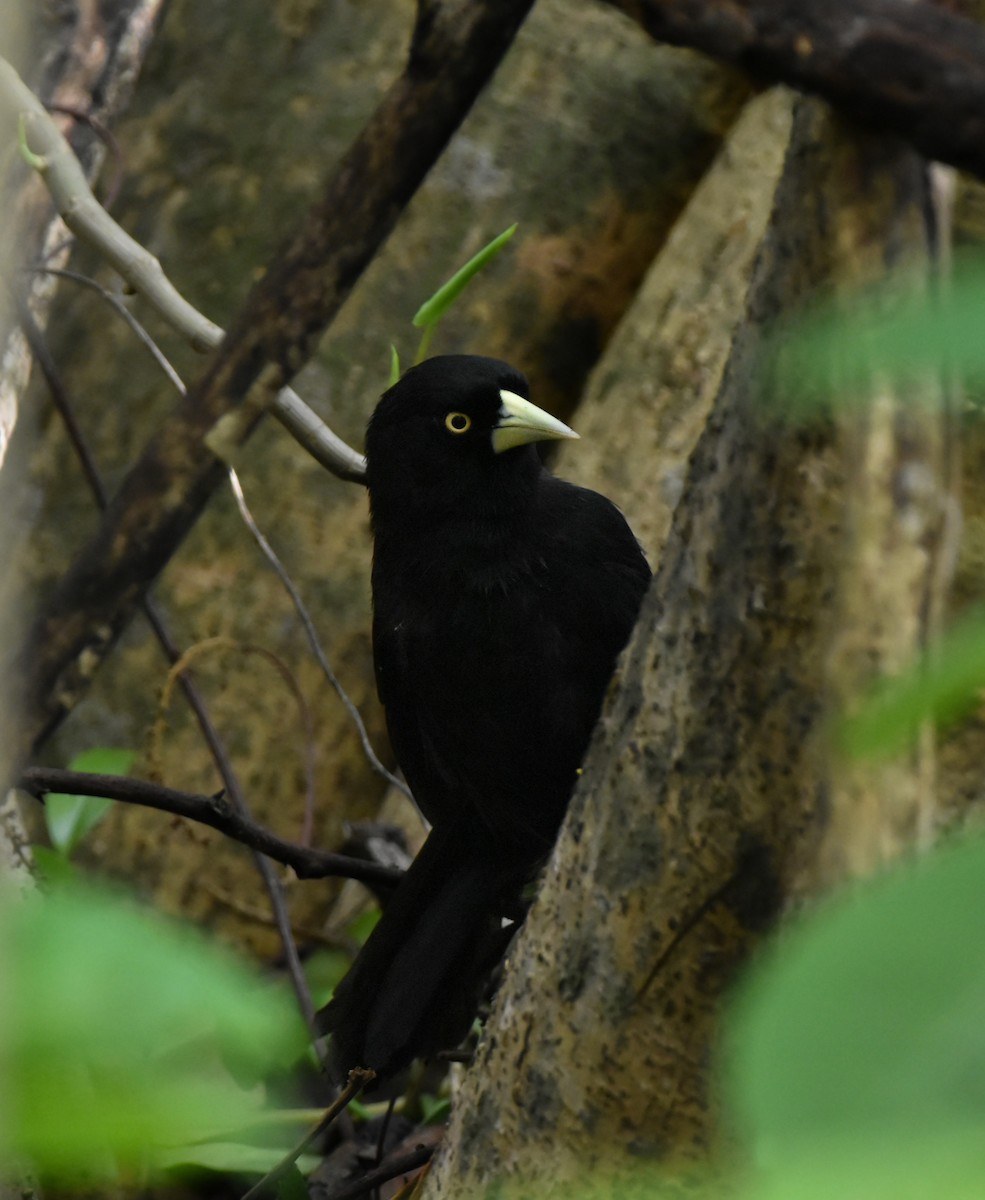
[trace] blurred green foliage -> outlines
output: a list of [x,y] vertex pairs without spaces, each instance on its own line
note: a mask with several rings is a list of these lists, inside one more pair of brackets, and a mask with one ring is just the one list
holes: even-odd
[[214,945],[207,944],[193,931],[137,908],[127,897],[72,880],[26,899],[0,892],[0,973],[3,1001],[0,1011],[0,1162],[27,1160],[44,1176],[74,1183],[82,1172],[105,1177],[153,1174],[183,1146],[212,1140],[236,1142],[235,1131],[262,1123],[267,1109],[261,1087],[238,1083],[303,1055],[307,1039],[291,1002]]
[[[53,793],[47,793],[44,804],[46,826],[54,851],[68,859],[85,836],[97,826],[115,802],[99,797]],[[126,776],[136,756],[131,750],[108,748],[92,748],[75,756],[69,763],[69,769],[75,772]]]
[[947,846],[841,894],[779,935],[740,991],[727,1020],[725,1081],[732,1113],[760,1173],[741,1194],[745,1200],[786,1197],[825,1200],[898,1200],[902,1197],[968,1197],[985,1195],[985,942],[983,935],[985,841]]

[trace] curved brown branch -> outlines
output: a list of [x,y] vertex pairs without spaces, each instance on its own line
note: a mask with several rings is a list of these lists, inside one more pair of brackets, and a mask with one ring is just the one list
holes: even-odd
[[282,839],[238,812],[223,795],[208,796],[180,791],[148,782],[119,776],[84,773],[44,767],[29,767],[22,773],[18,786],[38,799],[51,792],[101,797],[167,812],[204,824],[294,870],[299,878],[341,877],[393,887],[403,874],[391,868],[342,855],[302,847]]
[[86,691],[89,681],[129,620],[147,587],[168,561],[225,475],[223,458],[248,437],[276,392],[299,370],[506,51],[534,0],[433,0],[421,4],[407,66],[331,176],[322,195],[252,291],[207,370],[127,475],[93,539],[85,546],[40,615],[24,658],[24,728],[31,745],[43,740]]
[[771,82],[781,82],[822,96],[840,106],[850,116],[901,135],[928,157],[955,165],[985,178],[985,28],[932,3],[890,0],[606,0],[638,22],[656,40],[697,49]]

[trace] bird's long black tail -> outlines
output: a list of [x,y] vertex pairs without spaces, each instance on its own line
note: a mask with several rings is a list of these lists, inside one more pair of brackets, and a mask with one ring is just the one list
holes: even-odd
[[528,872],[519,868],[488,840],[454,828],[432,831],[328,1006],[318,1015],[322,1030],[332,1033],[331,1060],[341,1079],[355,1066],[372,1068],[383,1079],[399,1070],[411,1060],[456,1046],[469,1030],[485,980],[505,944],[500,918],[504,906],[517,894]]

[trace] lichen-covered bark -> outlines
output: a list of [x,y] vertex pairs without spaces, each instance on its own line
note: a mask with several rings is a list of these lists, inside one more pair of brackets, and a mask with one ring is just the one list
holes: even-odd
[[[631,1176],[649,1160],[669,1164],[704,1160],[722,1144],[710,1071],[720,1003],[738,969],[790,900],[916,843],[929,815],[928,764],[919,756],[866,777],[850,776],[835,764],[825,739],[825,717],[863,676],[896,666],[929,638],[944,578],[940,557],[950,485],[946,410],[881,392],[872,411],[791,419],[783,394],[767,394],[760,355],[763,333],[821,283],[839,293],[901,264],[927,263],[925,167],[913,154],[890,142],[847,134],[814,103],[801,101],[782,170],[761,175],[770,220],[762,238],[741,321],[725,320],[710,334],[731,343],[717,395],[695,449],[655,579],[535,906],[515,949],[476,1063],[458,1098],[445,1152],[431,1177],[429,1196],[478,1194],[495,1180],[536,1196],[601,1173]],[[659,405],[626,414],[642,440],[666,419]],[[661,471],[652,478],[653,504],[660,512]]]

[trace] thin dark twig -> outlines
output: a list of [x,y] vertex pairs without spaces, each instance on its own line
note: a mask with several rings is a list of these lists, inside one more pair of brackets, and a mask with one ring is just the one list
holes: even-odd
[[49,767],[31,766],[22,772],[18,786],[38,799],[51,792],[102,797],[170,813],[213,828],[234,840],[294,870],[299,878],[323,878],[327,876],[356,879],[361,882],[395,886],[403,876],[400,870],[347,856],[303,847],[282,839],[236,810],[222,794],[211,796],[185,792],[145,781],[121,776],[84,773]]
[[111,305],[120,317],[125,320],[131,330],[153,357],[161,369],[178,392],[183,395],[187,389],[177,372],[155,341],[118,295],[87,275],[69,269],[33,266],[25,269],[32,273],[42,273],[69,280],[95,292]]
[[[313,1037],[313,1042],[320,1059],[324,1058],[322,1044],[315,1023],[315,1008],[294,938],[283,889],[263,845],[245,842],[253,851],[254,861],[268,894],[274,919],[282,944],[286,966],[302,1015]],[[249,829],[262,830],[253,821],[229,754],[211,719],[203,698],[186,671],[181,671],[179,680],[230,798],[233,808],[229,810],[230,820],[236,823],[243,834]],[[142,605],[172,665],[176,665],[182,659],[182,652],[170,635],[152,598],[147,596]],[[275,837],[262,831],[269,838]]]
[[393,1117],[397,1097],[395,1095],[390,1098],[385,1115],[381,1123],[376,1149],[375,1161],[377,1166],[381,1165],[385,1152],[386,1137]]
[[238,476],[233,468],[229,468],[229,479],[241,516],[259,547],[287,591],[302,623],[309,645],[323,672],[345,707],[357,731],[366,758],[373,770],[389,783],[411,798],[410,790],[401,780],[388,770],[376,755],[360,712],[335,673],[322,647],[312,620],[296,585],[270,544],[256,523],[248,506]]
[[[283,889],[270,860],[260,849],[252,848],[254,860],[268,893],[275,921],[281,940],[287,970],[304,1020],[312,1036],[313,1044],[323,1066],[327,1065],[327,1059],[316,1023],[316,1010],[294,937]],[[252,816],[236,772],[221,740],[215,735],[215,747],[209,742],[235,814],[240,821],[252,824]],[[179,682],[188,673],[184,670],[179,670]],[[207,730],[215,734],[211,721]],[[209,737],[210,733],[203,729],[203,736]]]
[[330,1196],[328,1200],[354,1200],[382,1184],[427,1164],[433,1156],[434,1147],[420,1146],[405,1155],[368,1172],[358,1180],[344,1187]]
[[38,364],[80,464],[86,481],[95,499],[97,507],[102,511],[107,507],[108,495],[71,403],[45,339],[22,295],[16,288],[8,284],[8,293],[16,309],[22,330],[32,353]]
[[[260,657],[274,668],[294,698],[299,714],[305,750],[305,812],[313,815],[316,776],[314,726],[309,706],[295,674],[281,657],[264,646],[220,636],[197,642],[172,666],[158,704],[158,716],[154,723],[148,753],[150,773],[157,777],[163,776],[161,746],[166,726],[166,716],[175,684],[190,671],[195,660],[218,650],[231,650],[240,655]],[[311,831],[307,816],[302,831],[301,844],[307,847],[311,845]]]
[[[316,1009],[294,936],[283,890],[269,858],[259,851],[253,851],[254,858],[268,892],[276,924],[282,943],[286,967],[306,1025],[312,1036],[312,1043],[323,1067],[327,1065],[327,1057],[322,1039],[317,1028]],[[243,819],[250,819],[242,794],[238,787],[229,794],[233,804],[244,804]]]
[[327,1109],[316,1126],[305,1135],[277,1165],[244,1194],[241,1200],[255,1200],[269,1189],[282,1177],[305,1151],[345,1110],[347,1106],[376,1076],[376,1071],[355,1067],[349,1074],[345,1086],[337,1097]]
[[439,1050],[434,1057],[440,1061],[450,1063],[471,1064],[475,1056],[473,1051],[462,1049]]

